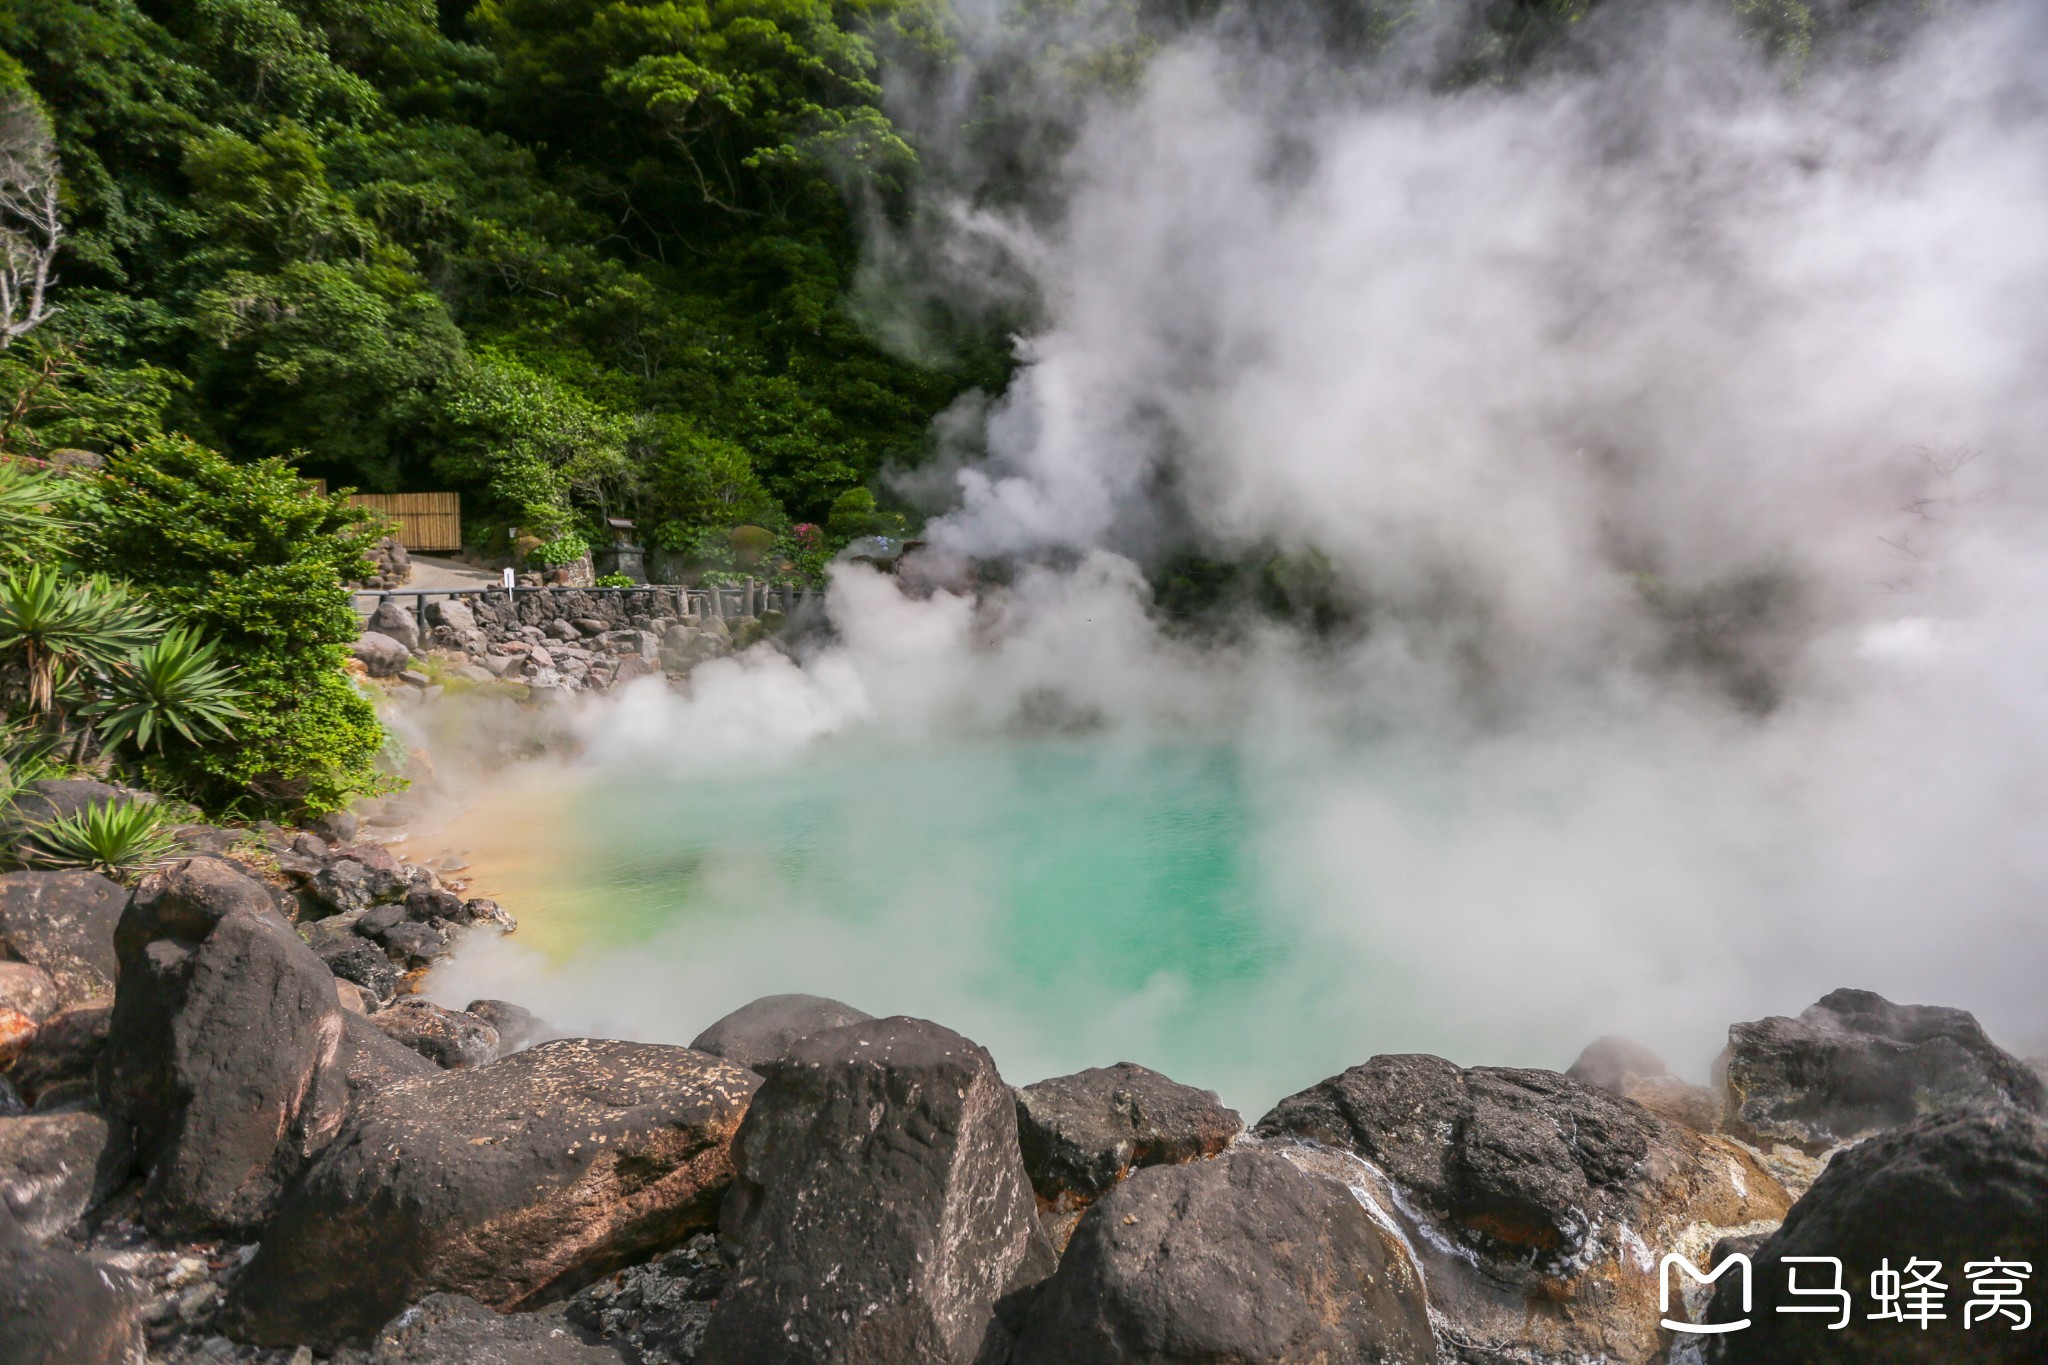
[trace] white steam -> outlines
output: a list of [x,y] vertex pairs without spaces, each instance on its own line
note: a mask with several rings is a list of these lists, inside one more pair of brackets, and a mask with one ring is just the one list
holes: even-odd
[[[1093,108],[1065,164],[1064,211],[1051,229],[961,209],[968,256],[996,249],[1033,279],[1047,309],[1015,384],[986,410],[986,457],[959,472],[956,505],[928,533],[943,556],[1026,564],[1000,593],[912,597],[864,570],[835,581],[836,643],[799,663],[766,651],[698,669],[687,698],[636,690],[598,721],[589,755],[598,775],[654,764],[684,780],[739,764],[801,766],[826,741],[914,752],[998,733],[1049,695],[1114,748],[1190,734],[1237,747],[1254,776],[1266,906],[1317,949],[1230,1005],[1210,1070],[1182,1076],[1254,1105],[1375,1052],[1426,1047],[1465,1061],[1562,1065],[1592,1035],[1633,1033],[1700,1073],[1729,1020],[1797,1009],[1842,984],[1975,1009],[2010,1047],[2048,1052],[2048,488],[2039,474],[2048,400],[2048,47],[2034,10],[2012,3],[1947,19],[1885,64],[1784,78],[1721,22],[1682,8],[1587,72],[1453,94],[1317,80],[1205,34],[1169,46],[1130,97]],[[755,993],[806,989],[937,1017],[990,1044],[1013,1077],[1146,1055],[1189,1019],[1188,983],[1164,977],[1124,1001],[1084,996],[1050,1019],[993,1002],[970,983],[1000,949],[980,940],[971,862],[907,886],[892,917],[850,928],[826,906],[777,905],[772,934],[706,926],[553,966],[508,948],[463,959],[438,994],[524,994],[561,1022],[677,1041]],[[1363,626],[1320,643],[1261,626],[1206,647],[1159,628],[1133,560],[1175,537],[1223,554],[1267,546],[1324,556]],[[1655,606],[1749,578],[1777,595],[1746,647],[1769,682],[1762,702],[1684,657]]]

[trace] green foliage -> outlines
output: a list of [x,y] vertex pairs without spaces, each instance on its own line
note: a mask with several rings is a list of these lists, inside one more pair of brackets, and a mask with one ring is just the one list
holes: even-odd
[[109,750],[131,741],[137,750],[148,751],[153,739],[161,752],[166,734],[173,731],[189,744],[200,745],[211,739],[233,739],[230,721],[242,715],[237,704],[243,695],[226,668],[216,660],[218,646],[187,627],[172,627],[131,659],[113,668],[97,688],[97,698],[79,709],[81,714],[92,717],[99,740]]
[[176,840],[164,826],[164,814],[154,802],[97,802],[78,814],[33,826],[23,835],[16,851],[22,861],[36,867],[88,869],[121,880],[166,860],[176,849]]
[[528,563],[541,568],[555,568],[575,563],[590,552],[589,544],[581,535],[570,533],[544,543],[530,551],[527,556]]
[[0,567],[12,567],[32,562],[46,561],[54,556],[69,525],[61,510],[67,489],[63,482],[48,472],[14,460],[0,459]]
[[44,715],[53,709],[64,674],[82,668],[112,670],[147,643],[157,624],[127,587],[102,575],[67,576],[48,566],[40,565],[7,574],[0,582],[0,654],[20,653],[28,677],[27,700],[31,715]]
[[634,580],[625,574],[617,573],[611,573],[597,576],[594,581],[594,586],[602,588],[630,588],[636,586]]
[[317,496],[293,468],[274,459],[239,466],[188,439],[168,437],[111,455],[92,485],[96,508],[81,536],[80,557],[93,567],[118,568],[159,606],[218,643],[219,655],[245,693],[233,738],[151,759],[151,771],[213,808],[254,797],[261,805],[326,810],[389,784],[374,767],[384,737],[371,703],[354,691],[342,668],[359,626],[344,583],[364,573],[364,550],[383,530],[338,495]]

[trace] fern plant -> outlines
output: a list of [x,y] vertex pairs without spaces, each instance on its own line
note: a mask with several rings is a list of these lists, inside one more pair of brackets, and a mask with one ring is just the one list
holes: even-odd
[[30,827],[23,837],[18,856],[31,866],[60,869],[89,869],[120,880],[166,861],[178,846],[175,838],[164,826],[164,815],[152,802],[97,802],[77,814]]

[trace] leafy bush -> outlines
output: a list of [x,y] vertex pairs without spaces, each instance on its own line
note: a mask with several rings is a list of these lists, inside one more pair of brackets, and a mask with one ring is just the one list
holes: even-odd
[[63,869],[84,868],[121,879],[164,861],[177,847],[175,838],[164,828],[164,813],[152,802],[97,802],[78,814],[33,826],[22,838],[19,852],[22,861],[34,866]]
[[338,495],[318,496],[290,466],[274,458],[240,466],[184,437],[167,437],[112,454],[91,483],[92,514],[81,517],[79,556],[92,568],[121,574],[146,592],[155,605],[218,642],[219,658],[245,692],[233,738],[152,757],[144,771],[213,809],[250,803],[269,809],[332,810],[358,794],[390,789],[375,765],[384,737],[372,703],[355,691],[342,667],[360,626],[344,583],[365,573],[365,550],[386,528]]
[[603,574],[596,577],[594,585],[603,588],[630,588],[636,586],[634,580],[625,574],[617,573]]
[[569,532],[544,543],[528,552],[527,563],[542,568],[557,568],[577,562],[590,552],[589,544],[580,534]]

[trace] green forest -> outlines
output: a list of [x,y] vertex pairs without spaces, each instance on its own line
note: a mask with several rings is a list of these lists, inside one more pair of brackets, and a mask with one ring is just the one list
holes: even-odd
[[48,323],[4,352],[10,449],[105,449],[175,431],[239,461],[279,455],[334,488],[461,491],[473,543],[497,550],[513,525],[543,536],[584,532],[600,516],[634,516],[659,545],[682,550],[704,528],[827,521],[842,494],[854,510],[885,460],[916,458],[932,416],[966,386],[1002,380],[1000,344],[963,348],[943,371],[893,358],[864,333],[847,307],[859,215],[892,211],[916,157],[880,106],[882,51],[943,57],[939,18],[912,0],[770,0],[731,4],[508,0],[437,7],[428,0],[16,0],[0,7],[0,74],[20,125],[45,116],[54,135],[65,230]]

